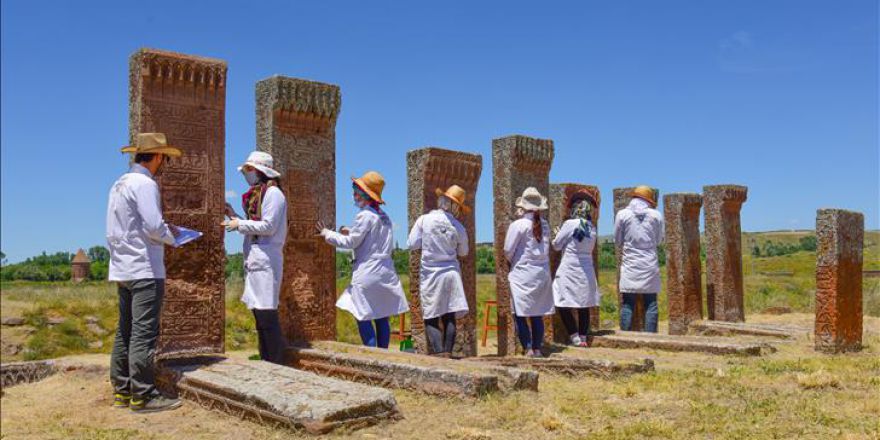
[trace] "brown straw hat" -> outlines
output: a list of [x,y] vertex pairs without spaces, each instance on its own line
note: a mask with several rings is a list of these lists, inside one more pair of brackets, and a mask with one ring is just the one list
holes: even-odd
[[124,153],[139,154],[164,154],[173,157],[178,157],[182,155],[182,151],[175,147],[168,145],[165,134],[163,133],[139,133],[136,138],[136,145],[125,146],[120,151]]
[[369,195],[372,199],[381,204],[385,203],[381,198],[385,183],[383,176],[377,172],[373,171],[369,171],[359,178],[352,178],[352,180],[358,187]]
[[444,192],[442,189],[438,188],[435,189],[435,193],[438,197],[441,196],[445,196],[460,207],[465,214],[469,214],[472,209],[465,204],[466,196],[466,191],[458,185],[452,185]]
[[657,205],[655,191],[649,186],[642,185],[635,188],[632,192],[631,196],[639,198],[644,200],[648,202],[651,206],[656,208]]

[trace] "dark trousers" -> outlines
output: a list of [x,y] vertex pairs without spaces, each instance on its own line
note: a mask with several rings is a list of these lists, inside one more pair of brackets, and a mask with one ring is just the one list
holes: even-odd
[[[589,308],[578,308],[556,307],[557,310],[567,331],[568,335],[572,335],[576,334],[585,336],[588,335],[590,317]],[[577,311],[577,319],[576,321],[573,312],[573,311]]]
[[[389,317],[372,320],[357,321],[359,333],[361,337],[363,345],[383,348],[387,349],[390,343],[390,326]],[[375,329],[373,324],[375,321]]]
[[[544,333],[544,325],[542,316],[528,317],[515,316],[515,320],[517,335],[525,351],[526,350],[532,349],[539,350],[542,348]],[[529,326],[530,322],[531,328]]]
[[287,344],[281,331],[278,312],[277,309],[268,309],[264,310],[256,309],[252,310],[255,319],[258,338],[260,356],[262,360],[277,364],[284,364],[284,359],[285,349]]
[[645,315],[644,320],[646,332],[657,333],[658,317],[658,313],[657,294],[623,293],[623,303],[620,315],[620,320],[621,330],[627,331],[631,330],[632,324],[632,316],[636,300],[639,295],[644,298]]
[[[451,312],[438,317],[424,320],[427,339],[431,349],[432,353],[450,353],[453,351],[456,334],[456,324],[455,313]],[[441,322],[442,321],[443,329],[441,332]]]
[[111,358],[111,380],[116,393],[128,395],[141,399],[156,396],[158,392],[155,387],[155,377],[154,358],[159,332],[159,321],[165,285],[165,279],[142,279],[118,283],[119,311],[119,321]]

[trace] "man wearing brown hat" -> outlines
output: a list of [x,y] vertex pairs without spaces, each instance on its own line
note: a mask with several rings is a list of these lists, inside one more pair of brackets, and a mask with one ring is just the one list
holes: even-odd
[[644,298],[645,310],[645,331],[657,333],[658,316],[657,295],[660,291],[661,285],[657,248],[664,238],[664,222],[657,208],[655,191],[649,186],[639,186],[633,190],[631,200],[628,206],[617,213],[615,220],[615,243],[620,251],[621,258],[619,284],[618,288],[623,297],[623,304],[620,313],[620,330],[631,330],[632,316],[637,294]]
[[180,400],[163,397],[156,389],[153,360],[159,331],[159,318],[164,292],[165,271],[164,262],[164,245],[175,244],[176,228],[165,223],[162,214],[159,188],[154,178],[169,158],[182,156],[180,150],[168,144],[163,133],[142,133],[137,136],[136,145],[124,147],[121,152],[132,154],[133,160],[130,170],[118,179],[110,190],[107,217],[107,238],[110,252],[109,279],[118,283],[119,308],[119,322],[111,358],[111,379],[115,393],[113,408],[128,408],[136,412],[154,412],[180,407]]

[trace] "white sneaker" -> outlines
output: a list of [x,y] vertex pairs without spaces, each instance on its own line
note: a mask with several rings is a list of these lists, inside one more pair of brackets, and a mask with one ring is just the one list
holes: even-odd
[[571,334],[570,337],[571,345],[577,346],[580,345],[581,341],[581,339],[579,335],[577,334]]

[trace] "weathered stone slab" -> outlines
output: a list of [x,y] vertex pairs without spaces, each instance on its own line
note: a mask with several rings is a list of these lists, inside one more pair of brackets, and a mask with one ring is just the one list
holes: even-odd
[[336,181],[335,124],[342,104],[339,86],[275,75],[256,84],[256,109],[257,149],[272,154],[277,171],[282,173],[282,188],[287,198],[288,234],[284,250],[284,267],[279,307],[279,314],[283,332],[288,341],[334,340],[336,336],[336,321],[335,250],[314,233],[314,225],[319,221],[335,226]]
[[597,347],[632,349],[653,349],[669,351],[700,352],[710,354],[759,356],[777,351],[774,346],[763,342],[734,342],[724,338],[710,338],[698,336],[671,336],[640,332],[621,332],[592,337],[591,345]]
[[225,264],[224,229],[220,224],[225,216],[225,191],[224,180],[226,63],[220,60],[151,49],[141,49],[130,57],[129,133],[132,141],[142,132],[164,132],[169,143],[182,149],[184,155],[165,164],[157,179],[160,188],[165,219],[170,223],[189,227],[203,232],[203,238],[180,248],[165,247],[166,285],[157,352],[158,358],[207,353],[220,353],[224,352],[225,286]]
[[669,334],[687,334],[689,322],[703,320],[699,223],[702,200],[700,194],[684,193],[675,193],[664,196],[664,207],[667,283],[666,288],[669,318]]
[[464,360],[454,360],[409,353],[388,351],[383,349],[327,341],[315,342],[311,348],[290,347],[287,352],[288,364],[296,368],[384,387],[408,389],[434,395],[475,397],[498,392],[504,393],[515,390],[528,390],[537,391],[538,375],[534,372],[490,365]]
[[354,429],[371,425],[383,420],[399,418],[400,414],[393,394],[385,389],[328,378],[303,371],[262,361],[242,361],[227,359],[215,359],[206,364],[178,362],[167,363],[161,367],[159,373],[163,388],[171,388],[184,398],[209,409],[221,411],[243,419],[256,421],[261,424],[304,430],[313,434],[322,434],[339,427]]
[[747,198],[747,187],[736,185],[716,185],[703,187],[704,220],[706,247],[706,268],[708,315],[709,320],[740,322],[745,321],[744,308],[740,212],[741,207]]
[[698,320],[689,322],[689,333],[702,336],[734,336],[738,335],[771,337],[783,339],[792,339],[809,333],[810,329],[790,326],[744,323],[717,321],[705,321]]
[[23,383],[30,383],[39,381],[56,373],[58,370],[54,360],[44,360],[40,361],[18,362],[5,363],[0,364],[0,387],[4,388]]
[[[467,193],[467,205],[472,208],[470,214],[462,215],[459,219],[467,230],[470,252],[466,257],[460,258],[462,280],[470,313],[462,319],[457,320],[457,331],[454,352],[457,356],[477,356],[476,318],[477,314],[476,288],[475,197],[482,168],[482,156],[473,154],[431,147],[409,151],[407,155],[409,229],[413,226],[418,217],[436,208],[438,197],[434,191],[438,188],[444,190],[454,184],[463,188]],[[412,337],[416,351],[420,353],[429,353],[429,347],[426,339],[419,290],[421,251],[410,251],[410,301]]]
[[[619,211],[627,207],[632,198],[631,194],[635,187],[613,188],[613,206],[615,219]],[[645,331],[645,324],[644,320],[645,310],[644,298],[640,295],[636,297],[635,306],[633,312],[631,331]],[[621,258],[620,249],[615,243],[615,254],[617,266],[617,278],[616,287],[618,290],[618,310],[622,310],[623,302],[623,296],[619,289]],[[656,188],[652,188],[658,201],[660,200],[660,191]]]
[[509,367],[534,369],[538,371],[568,376],[587,375],[605,378],[613,378],[654,371],[654,361],[646,358],[636,362],[622,362],[600,359],[592,359],[568,357],[554,354],[546,358],[534,358],[515,356],[499,357],[495,356],[479,357],[478,361]]
[[[538,139],[520,135],[514,135],[493,140],[493,183],[494,205],[494,247],[496,270],[496,287],[498,326],[498,355],[503,356],[516,353],[517,346],[509,283],[507,277],[510,269],[503,250],[504,241],[510,224],[517,219],[515,201],[527,187],[536,187],[541,194],[546,196],[549,192],[549,173],[554,155],[553,140]],[[549,316],[546,321],[552,325]]]
[[[581,190],[591,190],[599,194],[598,186],[573,183],[550,184],[549,197],[549,221],[552,232],[559,227],[568,219],[569,211],[567,204],[570,197]],[[547,327],[552,333],[553,341],[562,344],[568,343],[568,335],[560,317],[556,314],[553,320],[553,326]],[[599,329],[601,325],[600,314],[600,307],[590,307],[590,328],[594,331]],[[551,273],[554,277],[561,260],[561,253],[551,249]],[[598,283],[599,274],[598,265],[599,244],[598,239],[592,255],[594,267]],[[598,206],[593,219],[594,226],[598,229],[599,213],[602,206]],[[601,205],[601,201],[597,199],[597,203]]]
[[834,353],[860,350],[863,330],[862,277],[864,229],[864,217],[862,213],[836,209],[819,209],[817,213],[816,225],[817,243],[815,326],[815,350],[825,352]]

